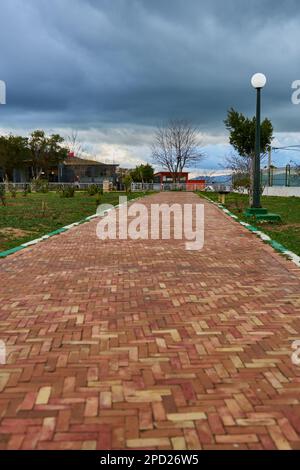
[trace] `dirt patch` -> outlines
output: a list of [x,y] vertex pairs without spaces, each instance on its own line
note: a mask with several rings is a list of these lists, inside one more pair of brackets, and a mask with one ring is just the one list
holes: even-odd
[[35,232],[27,231],[11,227],[7,227],[5,228],[0,229],[0,236],[6,238],[22,238],[30,235]]
[[238,202],[237,200],[237,203],[231,203],[226,205],[226,206],[230,211],[235,212],[235,211],[239,213],[240,214],[242,214],[245,210],[247,206],[247,205],[242,202]]
[[263,224],[262,224],[264,229],[272,231],[281,232],[283,232],[289,229],[292,229],[296,231],[300,231],[300,225],[299,223],[291,224],[283,224],[285,223],[279,224],[269,224],[265,223]]

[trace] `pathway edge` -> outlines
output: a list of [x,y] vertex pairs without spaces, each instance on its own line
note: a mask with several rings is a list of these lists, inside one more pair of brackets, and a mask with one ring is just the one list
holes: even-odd
[[[53,237],[61,234],[66,232],[75,227],[86,223],[90,221],[103,216],[105,214],[99,214],[95,214],[87,217],[79,221],[75,222],[71,224],[58,229],[43,236],[37,239],[30,241],[8,250],[0,252],[0,259],[3,259],[27,248],[35,245],[45,241]],[[146,196],[142,196],[137,198],[136,198],[126,202],[130,203],[139,200]],[[115,210],[123,205],[123,204],[114,206]],[[103,213],[107,213],[112,209],[108,209]]]
[[221,204],[216,202],[205,196],[201,195],[201,197],[214,205],[223,211],[223,212],[245,228],[252,233],[253,233],[258,237],[265,243],[269,245],[277,252],[287,257],[291,261],[299,267],[300,267],[300,257],[295,253],[290,250],[281,244],[272,239],[270,236],[266,234],[258,228],[239,219],[240,218],[227,209]]

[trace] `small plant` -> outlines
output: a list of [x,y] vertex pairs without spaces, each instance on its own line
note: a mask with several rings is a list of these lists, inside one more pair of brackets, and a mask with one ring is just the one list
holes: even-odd
[[124,179],[123,178],[123,183],[125,187],[126,193],[131,193],[131,186],[133,181],[131,175],[126,175]]
[[62,184],[57,186],[56,187],[56,194],[60,195],[63,189],[64,189],[64,185]]
[[238,192],[238,193],[243,194],[245,190],[250,194],[251,188],[251,183],[250,176],[247,174],[243,173],[239,172],[241,173],[236,173],[233,178],[233,189]]
[[234,199],[234,206],[235,210],[239,213],[241,213],[243,212],[245,208],[244,205],[244,201],[242,199],[237,196],[235,196]]
[[0,199],[3,206],[6,206],[6,195],[5,186],[4,184],[0,184]]
[[39,179],[34,182],[34,188],[37,193],[48,193],[49,191],[49,184],[47,180]]
[[42,201],[42,208],[41,206],[42,212],[42,217],[45,217],[46,215],[47,209],[48,211],[48,206],[46,202],[44,201]]
[[15,199],[17,196],[17,192],[16,188],[14,184],[9,184],[8,189],[10,193],[11,197]]
[[87,192],[89,196],[95,196],[97,194],[103,194],[103,190],[96,184],[93,184],[88,187]]
[[64,198],[73,198],[75,195],[75,187],[73,186],[65,186],[67,187],[62,187],[59,192],[61,197]]
[[31,193],[31,188],[30,184],[28,184],[26,183],[23,188],[23,197],[27,197],[28,194]]

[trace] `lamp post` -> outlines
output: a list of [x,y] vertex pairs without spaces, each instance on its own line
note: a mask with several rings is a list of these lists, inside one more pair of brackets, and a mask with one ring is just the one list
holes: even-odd
[[252,86],[256,89],[257,94],[256,105],[256,121],[255,144],[255,157],[253,167],[253,179],[252,189],[253,195],[251,207],[246,210],[244,214],[245,216],[254,218],[258,221],[280,222],[281,218],[279,214],[269,213],[267,209],[261,207],[261,178],[260,165],[261,143],[261,91],[266,84],[267,80],[264,74],[260,73],[257,73],[252,77],[251,82]]
[[258,73],[252,76],[251,82],[252,86],[256,89],[257,93],[256,108],[256,122],[255,145],[255,156],[253,168],[253,197],[252,208],[257,209],[261,208],[260,198],[261,190],[260,162],[261,146],[261,92],[262,88],[266,85],[267,80],[264,74]]

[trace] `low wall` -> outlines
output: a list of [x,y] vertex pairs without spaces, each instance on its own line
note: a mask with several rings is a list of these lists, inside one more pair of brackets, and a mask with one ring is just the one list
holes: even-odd
[[300,187],[291,187],[277,186],[273,186],[271,187],[265,187],[263,194],[265,196],[276,196],[289,197],[291,196],[300,197]]

